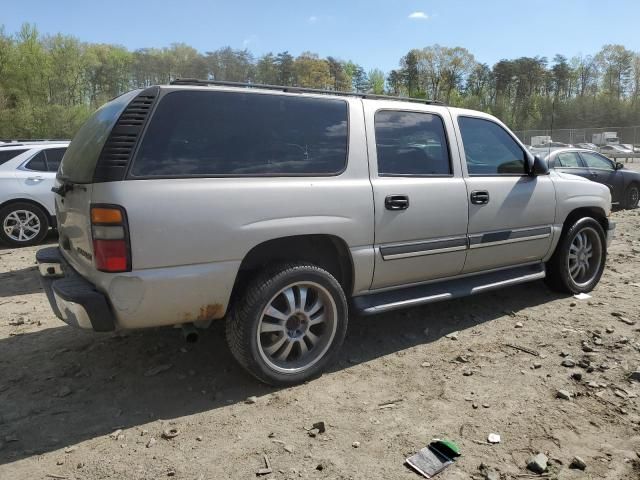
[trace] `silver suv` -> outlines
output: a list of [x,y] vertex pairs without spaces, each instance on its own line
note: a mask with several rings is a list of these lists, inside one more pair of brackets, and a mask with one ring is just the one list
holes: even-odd
[[260,380],[272,384],[293,384],[317,375],[335,358],[346,334],[349,313],[372,314],[473,294],[543,278],[555,289],[573,293],[591,291],[601,278],[614,223],[609,220],[611,198],[607,187],[569,174],[549,171],[545,162],[531,154],[503,123],[488,114],[405,99],[267,86],[243,86],[200,81],[177,81],[172,84],[128,92],[100,108],[76,134],[61,163],[55,188],[59,246],[38,251],[39,270],[55,314],[69,325],[101,331],[183,324],[188,332],[225,316],[228,344],[237,361]]

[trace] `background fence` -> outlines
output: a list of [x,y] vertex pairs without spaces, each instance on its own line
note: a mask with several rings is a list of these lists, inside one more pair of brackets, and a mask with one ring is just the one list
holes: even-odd
[[640,145],[640,126],[633,126],[629,127],[611,127],[591,128],[569,129],[539,130],[527,130],[513,132],[527,145],[531,145],[531,137],[536,136],[551,136],[553,141],[571,144],[582,143],[592,143],[592,135],[596,133],[611,132],[616,132],[621,144],[625,144]]

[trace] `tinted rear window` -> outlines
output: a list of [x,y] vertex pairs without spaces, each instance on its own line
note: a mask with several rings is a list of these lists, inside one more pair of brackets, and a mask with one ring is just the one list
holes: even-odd
[[53,149],[47,149],[46,152],[47,169],[51,172],[56,172],[60,164],[64,154],[67,148],[55,148]]
[[378,169],[379,175],[446,175],[451,173],[448,151],[443,121],[439,116],[429,113],[383,110],[376,113],[375,118],[375,129]]
[[102,106],[87,120],[75,135],[64,156],[58,173],[59,177],[78,183],[91,183],[98,158],[111,131],[121,114],[128,104],[141,90],[135,90],[122,95]]
[[22,149],[18,150],[0,150],[0,165],[23,153],[27,151],[26,149]]
[[167,94],[158,106],[148,128],[134,162],[131,175],[141,177],[149,176],[230,175],[325,175],[340,173],[345,167],[347,155],[348,129],[347,103],[343,100],[248,93],[192,91],[179,91]]

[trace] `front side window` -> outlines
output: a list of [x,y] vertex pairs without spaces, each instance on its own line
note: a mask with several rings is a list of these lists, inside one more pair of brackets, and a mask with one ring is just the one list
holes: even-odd
[[382,110],[375,114],[375,130],[378,171],[379,175],[447,175],[451,174],[449,155],[443,121],[439,116],[430,113]]
[[523,150],[513,138],[500,125],[488,120],[469,117],[459,117],[459,125],[465,152],[468,174],[473,175],[489,175],[512,174],[525,175],[525,155]]
[[555,165],[558,167],[581,167],[579,157],[576,152],[565,152],[557,154],[555,161]]
[[44,151],[40,151],[24,166],[30,170],[46,172],[47,170],[46,160]]
[[608,159],[602,156],[595,153],[581,153],[581,155],[588,167],[597,169],[614,170],[613,163]]
[[17,149],[12,150],[0,150],[0,165],[10,160],[27,151],[26,149]]
[[146,132],[131,171],[133,177],[161,176],[272,175],[333,175],[342,172],[346,165],[348,142],[348,115],[347,104],[344,100],[249,93],[192,91],[178,91],[167,94],[160,102]]

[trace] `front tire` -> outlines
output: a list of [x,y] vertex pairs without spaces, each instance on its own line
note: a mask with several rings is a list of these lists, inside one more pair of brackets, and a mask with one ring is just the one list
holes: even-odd
[[553,255],[547,264],[547,271],[546,282],[553,290],[574,294],[590,292],[597,285],[602,275],[606,260],[606,240],[603,228],[596,220],[590,217],[583,217],[574,222],[562,235]]
[[345,337],[348,323],[348,306],[344,292],[338,281],[327,271],[312,264],[301,263],[279,265],[257,276],[247,287],[236,303],[227,321],[226,328],[227,342],[234,357],[250,373],[263,382],[277,387],[300,383],[319,375],[336,357]]
[[631,184],[625,192],[624,203],[624,208],[629,209],[633,209],[637,208],[640,200],[640,188],[638,184]]
[[49,223],[48,216],[42,208],[30,203],[21,202],[17,202],[5,206],[0,211],[0,240],[12,247],[19,247],[35,245],[41,243],[44,238],[47,234],[49,229]]

